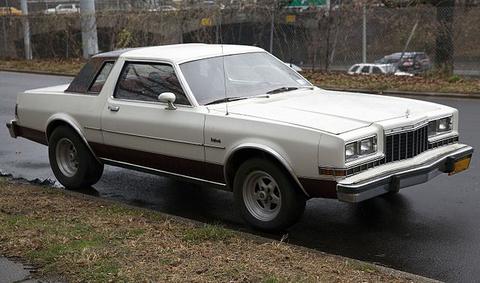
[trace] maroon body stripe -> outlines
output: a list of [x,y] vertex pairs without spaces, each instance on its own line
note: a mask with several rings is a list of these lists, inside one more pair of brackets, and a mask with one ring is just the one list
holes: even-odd
[[[118,147],[97,143],[89,142],[90,146],[98,157],[145,167],[183,175],[218,183],[225,183],[224,170],[223,165],[165,155]],[[336,188],[337,184],[335,181],[304,178],[299,178],[299,181],[311,198],[337,198]],[[24,138],[46,145],[48,144],[45,132],[20,126],[17,126],[17,135]]]
[[44,145],[48,145],[48,144],[45,132],[25,127],[19,126],[17,124],[16,129],[16,134],[21,137],[25,138]]
[[301,184],[310,197],[315,198],[328,198],[337,199],[337,190],[336,192],[337,183],[336,181],[328,180],[324,180],[304,178],[298,178]]
[[197,178],[220,183],[225,183],[223,169],[222,165],[176,157],[160,154],[129,149],[107,145],[96,143],[90,143],[92,148],[99,158],[104,158],[116,161],[126,162],[134,165],[138,165],[150,168]]

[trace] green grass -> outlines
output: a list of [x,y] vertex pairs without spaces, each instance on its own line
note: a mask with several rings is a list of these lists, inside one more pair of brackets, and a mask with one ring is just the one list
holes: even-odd
[[217,224],[213,225],[209,224],[204,225],[206,226],[192,228],[185,231],[183,239],[186,241],[196,243],[208,241],[214,242],[221,241],[225,241],[231,238],[233,235],[232,231],[224,228]]
[[377,267],[374,265],[366,262],[356,261],[350,261],[349,259],[348,264],[350,265],[355,269],[363,272],[372,273],[377,272],[379,271]]

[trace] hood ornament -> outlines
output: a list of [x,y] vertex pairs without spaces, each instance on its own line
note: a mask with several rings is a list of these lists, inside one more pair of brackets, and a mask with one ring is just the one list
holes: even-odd
[[409,118],[410,114],[411,114],[409,109],[407,109],[405,113],[406,118]]

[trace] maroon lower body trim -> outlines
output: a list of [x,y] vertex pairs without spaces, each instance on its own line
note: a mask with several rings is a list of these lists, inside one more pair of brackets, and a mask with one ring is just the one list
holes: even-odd
[[[176,157],[135,150],[118,147],[96,143],[89,143],[98,158],[105,158],[117,161],[125,162],[150,168],[188,176],[219,183],[225,183],[224,170],[224,166],[222,165]],[[310,197],[315,198],[337,198],[336,185],[336,181],[302,178],[298,178],[301,184]],[[29,128],[19,126],[15,129],[18,136],[46,145],[48,144],[45,132],[36,130]]]
[[176,157],[129,149],[113,146],[96,143],[90,143],[93,150],[99,158],[105,158],[117,161],[126,162],[132,164],[183,175],[220,183],[225,183],[223,169],[222,165]]
[[310,197],[315,198],[330,198],[337,199],[337,193],[336,189],[337,183],[336,181],[328,180],[323,180],[303,178],[298,178],[303,187]]
[[46,145],[48,144],[45,132],[33,129],[20,126],[16,125],[16,132],[17,136],[25,138],[41,144]]

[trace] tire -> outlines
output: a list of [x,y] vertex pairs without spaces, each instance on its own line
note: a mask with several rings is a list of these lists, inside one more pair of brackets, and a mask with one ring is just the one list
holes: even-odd
[[300,191],[298,187],[291,179],[287,172],[276,164],[266,159],[256,158],[245,161],[241,166],[236,173],[234,180],[234,196],[235,202],[242,216],[247,223],[257,229],[264,231],[272,232],[283,231],[298,221],[304,212],[306,201],[306,196]]
[[48,149],[50,165],[55,176],[60,183],[68,189],[73,190],[77,190],[89,187],[98,182],[103,173],[104,166],[97,161],[78,134],[70,128],[66,126],[58,126],[52,133],[49,138],[49,145]]

